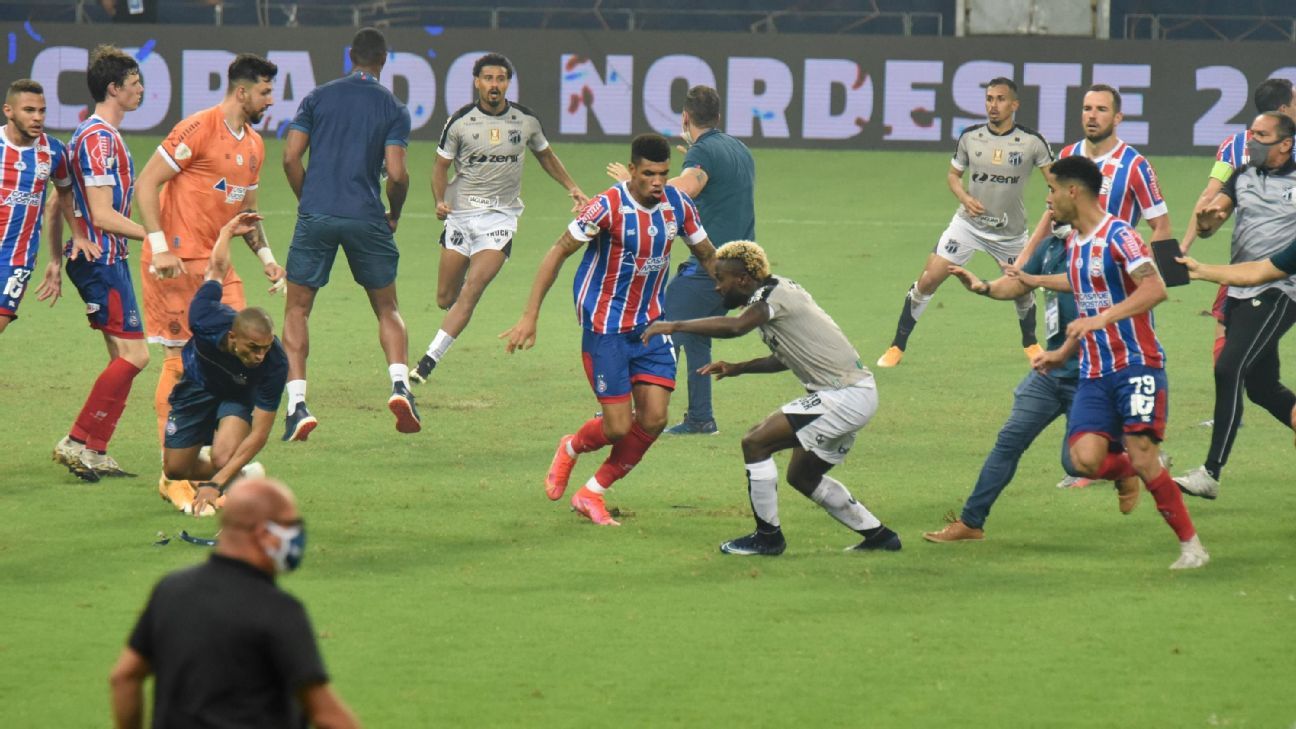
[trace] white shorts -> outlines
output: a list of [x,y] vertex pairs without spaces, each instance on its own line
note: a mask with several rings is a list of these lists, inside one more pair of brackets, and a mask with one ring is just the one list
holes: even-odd
[[1013,263],[1029,238],[1024,231],[1019,237],[1006,239],[990,237],[980,232],[960,216],[956,214],[942,235],[934,251],[938,255],[956,265],[963,266],[971,259],[975,251],[983,251],[1002,263]]
[[860,384],[845,388],[814,392],[788,403],[780,409],[786,416],[803,448],[828,463],[835,465],[842,463],[856,440],[856,433],[868,423],[876,412],[878,404],[877,389],[871,384]]
[[506,257],[510,254],[512,240],[518,228],[518,214],[493,210],[487,212],[460,216],[453,214],[447,217],[440,242],[443,247],[469,257],[483,250],[496,250],[503,251]]

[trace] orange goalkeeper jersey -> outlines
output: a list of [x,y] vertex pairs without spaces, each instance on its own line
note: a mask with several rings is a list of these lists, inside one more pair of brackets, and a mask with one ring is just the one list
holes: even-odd
[[[264,144],[259,134],[246,124],[239,136],[230,131],[219,105],[197,113],[179,122],[157,148],[164,159],[178,174],[165,184],[161,197],[161,225],[171,251],[184,259],[208,258],[221,228],[237,213],[247,207],[244,201],[249,192],[256,189],[264,159]],[[146,262],[151,259],[151,249],[145,245],[142,260]]]

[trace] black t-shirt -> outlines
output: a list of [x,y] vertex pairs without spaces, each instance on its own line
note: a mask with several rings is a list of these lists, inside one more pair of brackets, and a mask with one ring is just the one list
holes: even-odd
[[202,728],[306,727],[306,721],[296,696],[299,689],[328,682],[307,614],[299,601],[276,586],[272,577],[244,562],[213,554],[207,563],[170,574],[158,583],[128,642],[130,647],[151,663],[155,676],[153,728],[158,729],[173,727]]

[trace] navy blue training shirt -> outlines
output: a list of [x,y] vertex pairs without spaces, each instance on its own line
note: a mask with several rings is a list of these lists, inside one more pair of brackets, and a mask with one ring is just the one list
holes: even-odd
[[304,98],[290,127],[309,135],[309,155],[298,213],[326,214],[346,218],[380,220],[386,214],[380,187],[386,146],[407,146],[411,123],[409,110],[371,74],[358,71],[317,87]]
[[237,315],[233,308],[221,303],[223,288],[219,281],[209,280],[202,285],[189,306],[189,325],[193,336],[183,349],[184,378],[193,381],[206,391],[223,400],[241,402],[266,411],[277,411],[287,379],[288,365],[286,355],[277,336],[260,365],[254,368],[247,367],[234,354],[221,350],[222,345]]

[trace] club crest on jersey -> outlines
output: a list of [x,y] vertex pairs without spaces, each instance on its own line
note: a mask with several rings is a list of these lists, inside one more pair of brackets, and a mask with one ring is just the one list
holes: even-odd
[[49,162],[43,161],[39,161],[36,165],[36,177],[40,180],[45,180],[49,178],[51,170],[51,166]]
[[501,134],[500,129],[496,128],[492,128],[490,131],[490,144],[497,144],[501,143]]
[[1089,274],[1090,278],[1097,278],[1102,277],[1103,273],[1104,265],[1103,259],[1100,255],[1096,255],[1089,260]]
[[666,223],[666,237],[668,240],[672,240],[676,237],[677,231],[677,226],[675,222],[671,221]]
[[521,143],[522,139],[520,130],[513,129],[509,131],[509,143],[515,145]]
[[1296,201],[1296,188],[1289,188],[1283,192],[1282,197],[1283,201],[1289,203],[1293,203],[1293,201]]
[[1013,151],[1008,153],[1008,163],[1013,166],[1020,166],[1023,161],[1023,156],[1021,152],[1017,151]]

